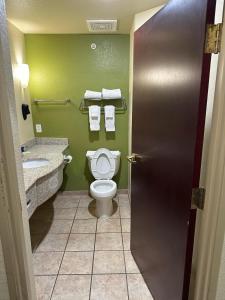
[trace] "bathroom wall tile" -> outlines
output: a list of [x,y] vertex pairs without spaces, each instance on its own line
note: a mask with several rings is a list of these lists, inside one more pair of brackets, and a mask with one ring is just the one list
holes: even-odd
[[98,218],[97,228],[97,232],[107,232],[105,233],[114,232],[121,232],[121,230],[120,219],[119,219],[101,218],[99,220]]
[[126,268],[126,273],[140,273],[140,271],[137,266],[131,253],[131,251],[124,251],[125,260]]
[[37,298],[37,300],[50,300],[52,291],[56,280],[56,276],[35,276],[35,283]]
[[72,229],[72,233],[95,233],[96,231],[96,227],[97,219],[89,219],[83,220],[77,219],[76,221],[75,219]]
[[120,207],[120,214],[121,218],[130,218],[131,217],[130,208],[129,206],[124,206]]
[[94,250],[95,234],[71,234],[69,238],[68,243],[66,249],[66,251],[92,251]]
[[130,233],[122,233],[123,240],[123,244],[124,250],[130,250]]
[[53,206],[56,208],[76,208],[78,206],[79,202],[79,198],[70,196],[63,196],[57,195],[53,202]]
[[73,300],[77,299],[82,300],[88,300],[89,298],[90,289],[91,277],[90,275],[59,275],[56,282],[52,297],[52,300]]
[[122,231],[123,232],[130,232],[130,225],[131,219],[121,219]]
[[64,251],[65,249],[69,234],[47,234],[47,236],[45,236],[39,244],[39,245],[36,250],[36,252],[56,251]]
[[95,251],[94,258],[94,263],[93,274],[116,273],[125,273],[124,256],[123,251]]
[[76,208],[66,208],[68,209],[60,208],[55,208],[54,211],[54,219],[64,219],[62,220],[69,219],[74,219],[76,211]]
[[153,300],[153,298],[148,288],[143,279],[141,274],[128,274],[127,277],[128,286],[129,296],[129,300],[139,300],[137,299],[144,300]]
[[[126,279],[126,275],[124,274],[114,274],[110,275],[93,275],[92,280],[91,295],[90,299],[93,300],[126,300],[128,299],[127,290]],[[136,300],[138,299],[140,298],[136,298]]]
[[63,252],[47,252],[45,253],[35,253],[33,256],[33,262],[34,274],[37,275],[54,275],[58,273],[59,269],[63,254]]
[[65,252],[59,273],[62,274],[91,274],[92,270],[93,254],[93,252]]
[[123,250],[122,239],[121,233],[97,233],[96,235],[96,239],[95,250]]
[[69,141],[68,143],[68,138],[60,138],[44,137],[35,137],[36,144],[43,145],[68,145]]
[[79,209],[78,207],[76,214],[75,219],[87,219],[96,218],[89,212],[88,208],[80,207]]

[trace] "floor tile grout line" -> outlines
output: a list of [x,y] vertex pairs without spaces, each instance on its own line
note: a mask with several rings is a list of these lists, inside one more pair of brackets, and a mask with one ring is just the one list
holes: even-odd
[[[123,236],[122,227],[121,216],[120,214],[120,218],[121,232],[122,241],[123,251],[124,265],[125,271],[126,282],[127,296],[128,300],[129,300],[129,292],[128,285],[127,272],[126,261],[125,257],[125,253],[124,250],[125,251],[124,247]],[[120,202],[120,199],[119,200]]]
[[111,249],[113,250],[107,249],[102,249],[98,250],[71,250],[67,251],[69,250],[65,251],[64,250],[54,251],[50,250],[46,251],[39,251],[35,253],[56,253],[71,252],[94,252],[92,251],[99,252],[103,252],[101,251],[108,252],[117,252],[128,251],[130,250],[118,249]]
[[94,274],[90,273],[63,273],[57,274],[59,273],[49,274],[36,274],[33,276],[38,277],[36,276],[40,277],[44,277],[61,275],[63,276],[76,275],[80,276],[78,275],[88,275],[86,276],[95,275],[107,275],[124,274],[132,274],[130,275],[134,274],[139,275],[142,273],[134,272],[107,272],[109,273],[105,272],[101,272],[103,273],[92,273]]
[[95,253],[96,237],[97,232],[98,218],[97,218],[95,227],[95,231],[94,246],[93,256],[92,265],[91,278],[90,283],[89,298],[89,300],[91,299],[92,283],[93,275],[94,263]]
[[[96,242],[97,234],[98,218],[95,227],[95,232],[82,232],[72,232],[72,229],[76,220],[93,220],[97,219],[94,217],[88,218],[76,219],[76,218],[79,208],[84,208],[88,209],[88,207],[80,207],[80,202],[82,201],[79,197],[77,206],[75,208],[75,213],[73,219],[54,219],[57,220],[67,221],[72,220],[72,224],[69,233],[49,233],[57,236],[59,234],[68,234],[64,251],[41,251],[36,253],[57,252],[63,252],[62,258],[59,267],[57,274],[51,275],[48,274],[44,275],[35,275],[38,276],[56,276],[55,280],[51,293],[50,299],[52,299],[56,283],[59,275],[82,275],[91,276],[90,288],[89,295],[89,299],[91,298],[92,280],[93,275],[106,275],[125,274],[127,286],[128,286],[127,280],[127,273],[124,248],[122,224],[121,219],[131,219],[129,218],[121,218],[120,211],[120,205],[118,205],[118,208],[119,216],[115,218],[109,218],[113,220],[117,220],[116,219],[120,220],[120,231],[108,231],[98,232],[104,234],[104,233],[108,234],[113,233],[119,233],[121,234],[122,244],[122,249],[113,249],[115,250],[108,249],[106,250],[102,249],[96,250]],[[78,274],[74,273],[66,274],[60,274],[59,272],[66,252],[93,252],[92,269],[92,270],[90,274]],[[113,272],[107,273],[99,273],[93,274],[95,252],[100,252],[102,251],[115,251],[119,252],[123,251],[124,267],[124,272],[120,272],[114,273]],[[80,251],[66,251],[66,249],[68,245],[69,240],[72,234],[78,234],[76,235],[83,234],[95,234],[94,243],[94,250]],[[129,299],[129,294],[128,287],[127,288],[127,293]],[[60,209],[70,209],[72,208],[63,208],[63,207]],[[130,273],[133,274],[139,274],[137,273]]]
[[79,204],[80,200],[79,198],[77,209],[76,207],[76,209],[74,217],[70,231],[70,233],[68,235],[67,241],[65,246],[63,255],[62,256],[61,262],[58,269],[57,275],[55,281],[50,297],[51,300],[54,292],[54,291],[57,280],[59,275],[60,269],[62,265],[63,260],[66,252],[66,249],[69,239],[72,229],[73,225],[75,219]]

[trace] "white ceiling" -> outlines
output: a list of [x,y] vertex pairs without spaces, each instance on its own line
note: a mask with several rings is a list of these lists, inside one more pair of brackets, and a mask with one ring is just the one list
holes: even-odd
[[115,33],[129,33],[132,23],[134,14],[147,10],[165,3],[165,0],[6,0],[6,7],[8,19],[18,28],[25,33],[88,33],[86,22],[86,19],[118,19],[119,23],[119,30]]

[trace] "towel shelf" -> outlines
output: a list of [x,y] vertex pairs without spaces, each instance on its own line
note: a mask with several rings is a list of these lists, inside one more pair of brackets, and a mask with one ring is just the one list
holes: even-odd
[[[101,108],[101,113],[104,113],[104,106],[107,104],[103,101],[107,101],[111,103],[107,103],[110,105],[114,105],[115,101],[121,101],[121,106],[119,107],[115,106],[115,109],[116,113],[125,113],[125,112],[127,109],[127,105],[124,98],[120,98],[122,99],[102,99],[98,100],[92,99],[83,99],[80,104],[79,110],[84,114],[88,113],[88,107],[91,105],[99,105]],[[86,103],[88,101],[92,103],[88,105]],[[113,101],[113,104],[112,103]]]
[[59,104],[64,105],[68,103],[71,103],[71,100],[70,99],[60,100],[55,100],[39,99],[35,99],[34,98],[33,103],[38,104],[51,104],[55,105]]

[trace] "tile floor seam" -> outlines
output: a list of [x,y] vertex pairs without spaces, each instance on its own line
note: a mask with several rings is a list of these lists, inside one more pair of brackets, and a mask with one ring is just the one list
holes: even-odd
[[[125,270],[126,283],[127,295],[128,300],[129,300],[129,293],[128,284],[127,273],[127,269],[125,255],[124,249],[123,236],[122,231],[123,233],[122,228],[122,224],[121,219],[123,218],[120,218],[121,232],[122,239],[123,253],[124,262]],[[120,210],[120,209],[118,206],[119,210]],[[120,199],[119,200],[120,202]]]
[[80,200],[79,198],[77,209],[76,207],[76,209],[72,224],[71,228],[70,229],[70,233],[68,235],[67,241],[65,246],[63,255],[61,261],[60,266],[59,264],[58,272],[56,277],[55,282],[53,286],[52,292],[50,296],[50,300],[51,300],[53,295],[56,283],[59,276],[60,269],[63,261],[64,256],[65,256],[67,244],[68,244],[69,238],[72,230],[73,224],[75,219],[79,204]]
[[94,247],[93,256],[92,267],[91,276],[90,285],[89,296],[89,300],[91,299],[92,284],[93,272],[94,264],[95,250],[96,238],[97,230],[98,218],[96,218],[97,220],[96,219],[95,232]]

